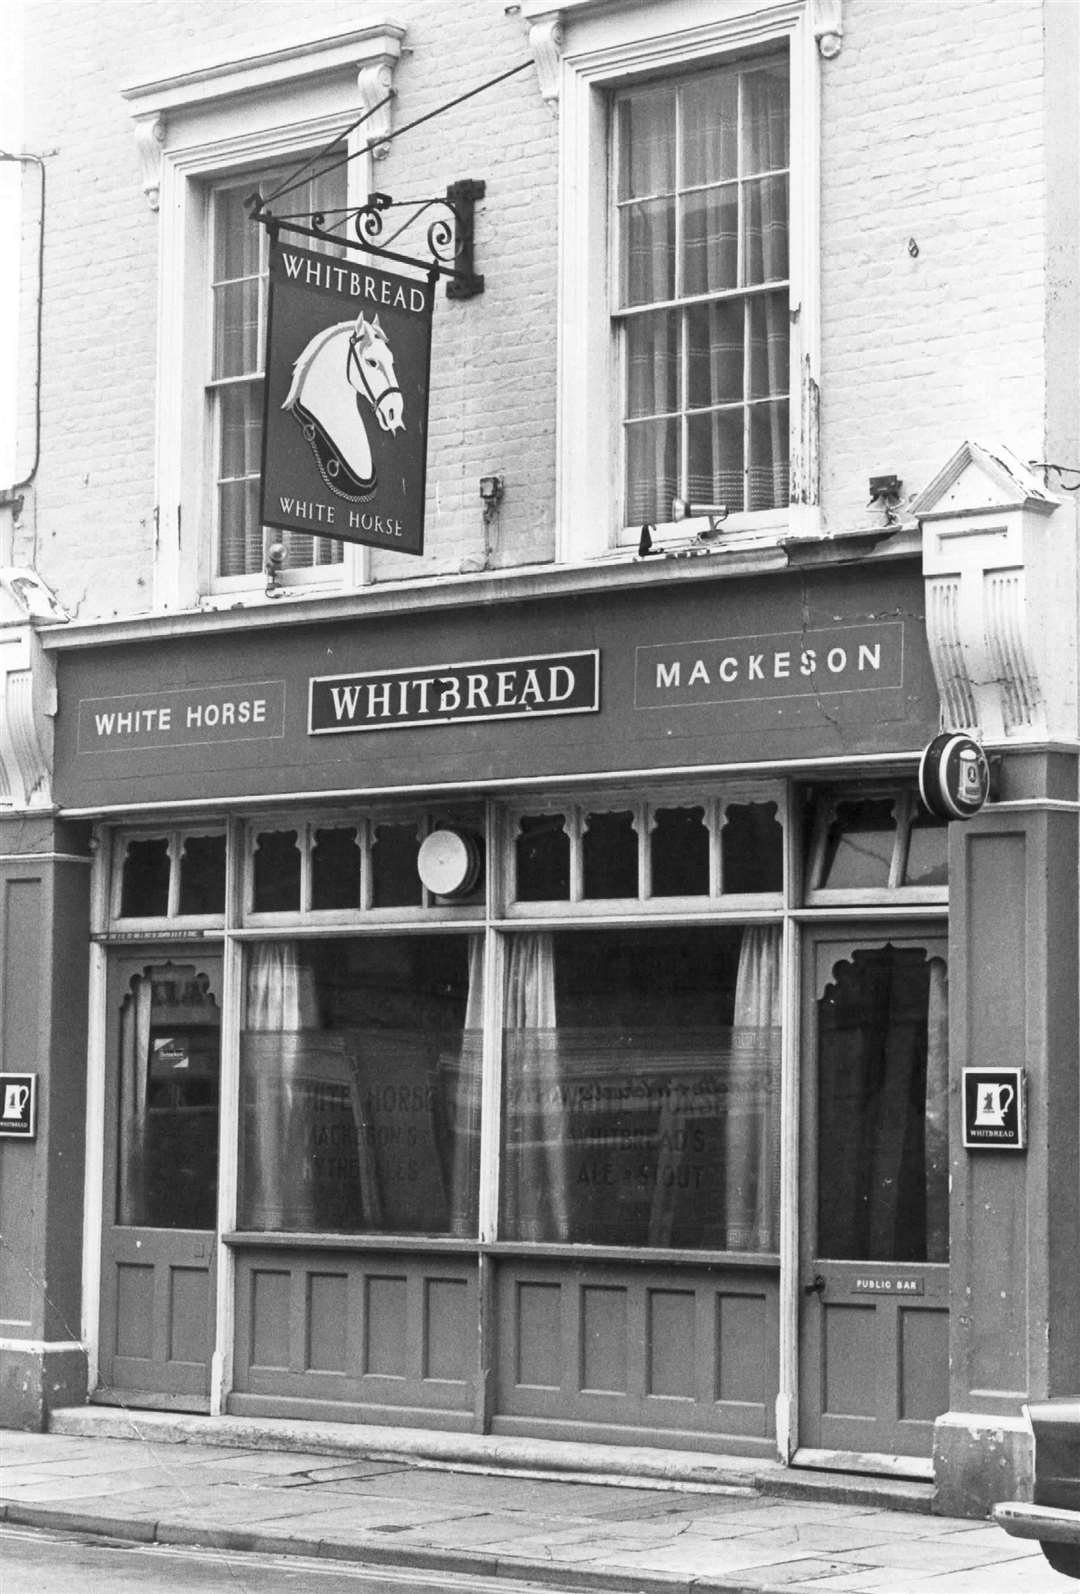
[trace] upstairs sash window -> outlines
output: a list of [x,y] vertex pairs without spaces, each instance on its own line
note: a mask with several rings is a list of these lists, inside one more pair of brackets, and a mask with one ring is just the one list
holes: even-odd
[[716,67],[694,76],[634,87],[615,99],[616,323],[621,359],[624,497],[623,522],[629,527],[670,522],[674,497],[726,505],[733,515],[786,507],[789,495],[789,100],[787,54]]
[[[266,196],[287,179],[284,170],[252,174],[212,190],[212,362],[208,399],[215,456],[216,522],[214,574],[217,579],[258,575],[265,567],[267,547],[280,542],[285,548],[284,570],[296,572],[342,563],[343,553],[339,540],[262,527],[259,517],[264,361],[266,334],[268,263],[267,229],[251,221],[245,201],[257,186]],[[330,225],[345,206],[345,169],[343,165],[282,195],[279,212],[302,216],[321,210]]]

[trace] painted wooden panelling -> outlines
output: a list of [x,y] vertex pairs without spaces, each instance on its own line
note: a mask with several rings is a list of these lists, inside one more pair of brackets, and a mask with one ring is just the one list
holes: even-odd
[[462,1413],[472,1411],[478,1351],[475,1263],[471,1260],[378,1254],[341,1254],[238,1250],[235,1379],[231,1410],[261,1410],[261,1399],[276,1399],[301,1415],[307,1403],[351,1408],[359,1421],[383,1409]]
[[709,1435],[765,1441],[774,1433],[774,1406],[777,1389],[777,1275],[775,1269],[681,1269],[676,1278],[672,1271],[615,1264],[566,1265],[500,1261],[497,1286],[498,1363],[496,1431],[580,1432],[609,1429],[613,1438],[647,1428],[657,1433]]

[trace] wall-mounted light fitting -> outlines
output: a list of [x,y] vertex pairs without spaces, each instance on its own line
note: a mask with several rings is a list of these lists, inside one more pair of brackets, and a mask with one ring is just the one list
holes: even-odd
[[486,521],[491,519],[501,503],[504,495],[504,480],[501,474],[483,475],[479,481],[479,493],[483,507],[483,513]]
[[719,532],[722,522],[726,520],[729,514],[729,507],[725,504],[709,504],[686,501],[680,498],[674,498],[672,506],[672,518],[676,523],[686,519],[708,518],[709,524],[708,532],[698,533],[699,537],[713,536]]

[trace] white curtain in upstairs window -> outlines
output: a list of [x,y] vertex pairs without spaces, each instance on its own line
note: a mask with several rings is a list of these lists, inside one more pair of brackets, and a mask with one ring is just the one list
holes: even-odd
[[[788,502],[788,192],[789,124],[787,72],[786,65],[706,74],[675,87],[632,92],[619,105],[620,308],[656,305],[654,312],[626,315],[624,325],[626,524],[669,521],[674,496],[727,504],[736,511],[772,508]],[[776,293],[753,291],[777,283]]]

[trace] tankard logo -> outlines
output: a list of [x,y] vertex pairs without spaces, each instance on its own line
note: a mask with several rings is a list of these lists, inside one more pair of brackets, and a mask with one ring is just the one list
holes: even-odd
[[1023,1072],[1020,1068],[968,1068],[963,1070],[964,1144],[966,1148],[1022,1149],[1024,1144],[1024,1109]]
[[36,1100],[36,1076],[31,1074],[0,1073],[0,1135],[12,1138],[33,1138],[34,1131]]

